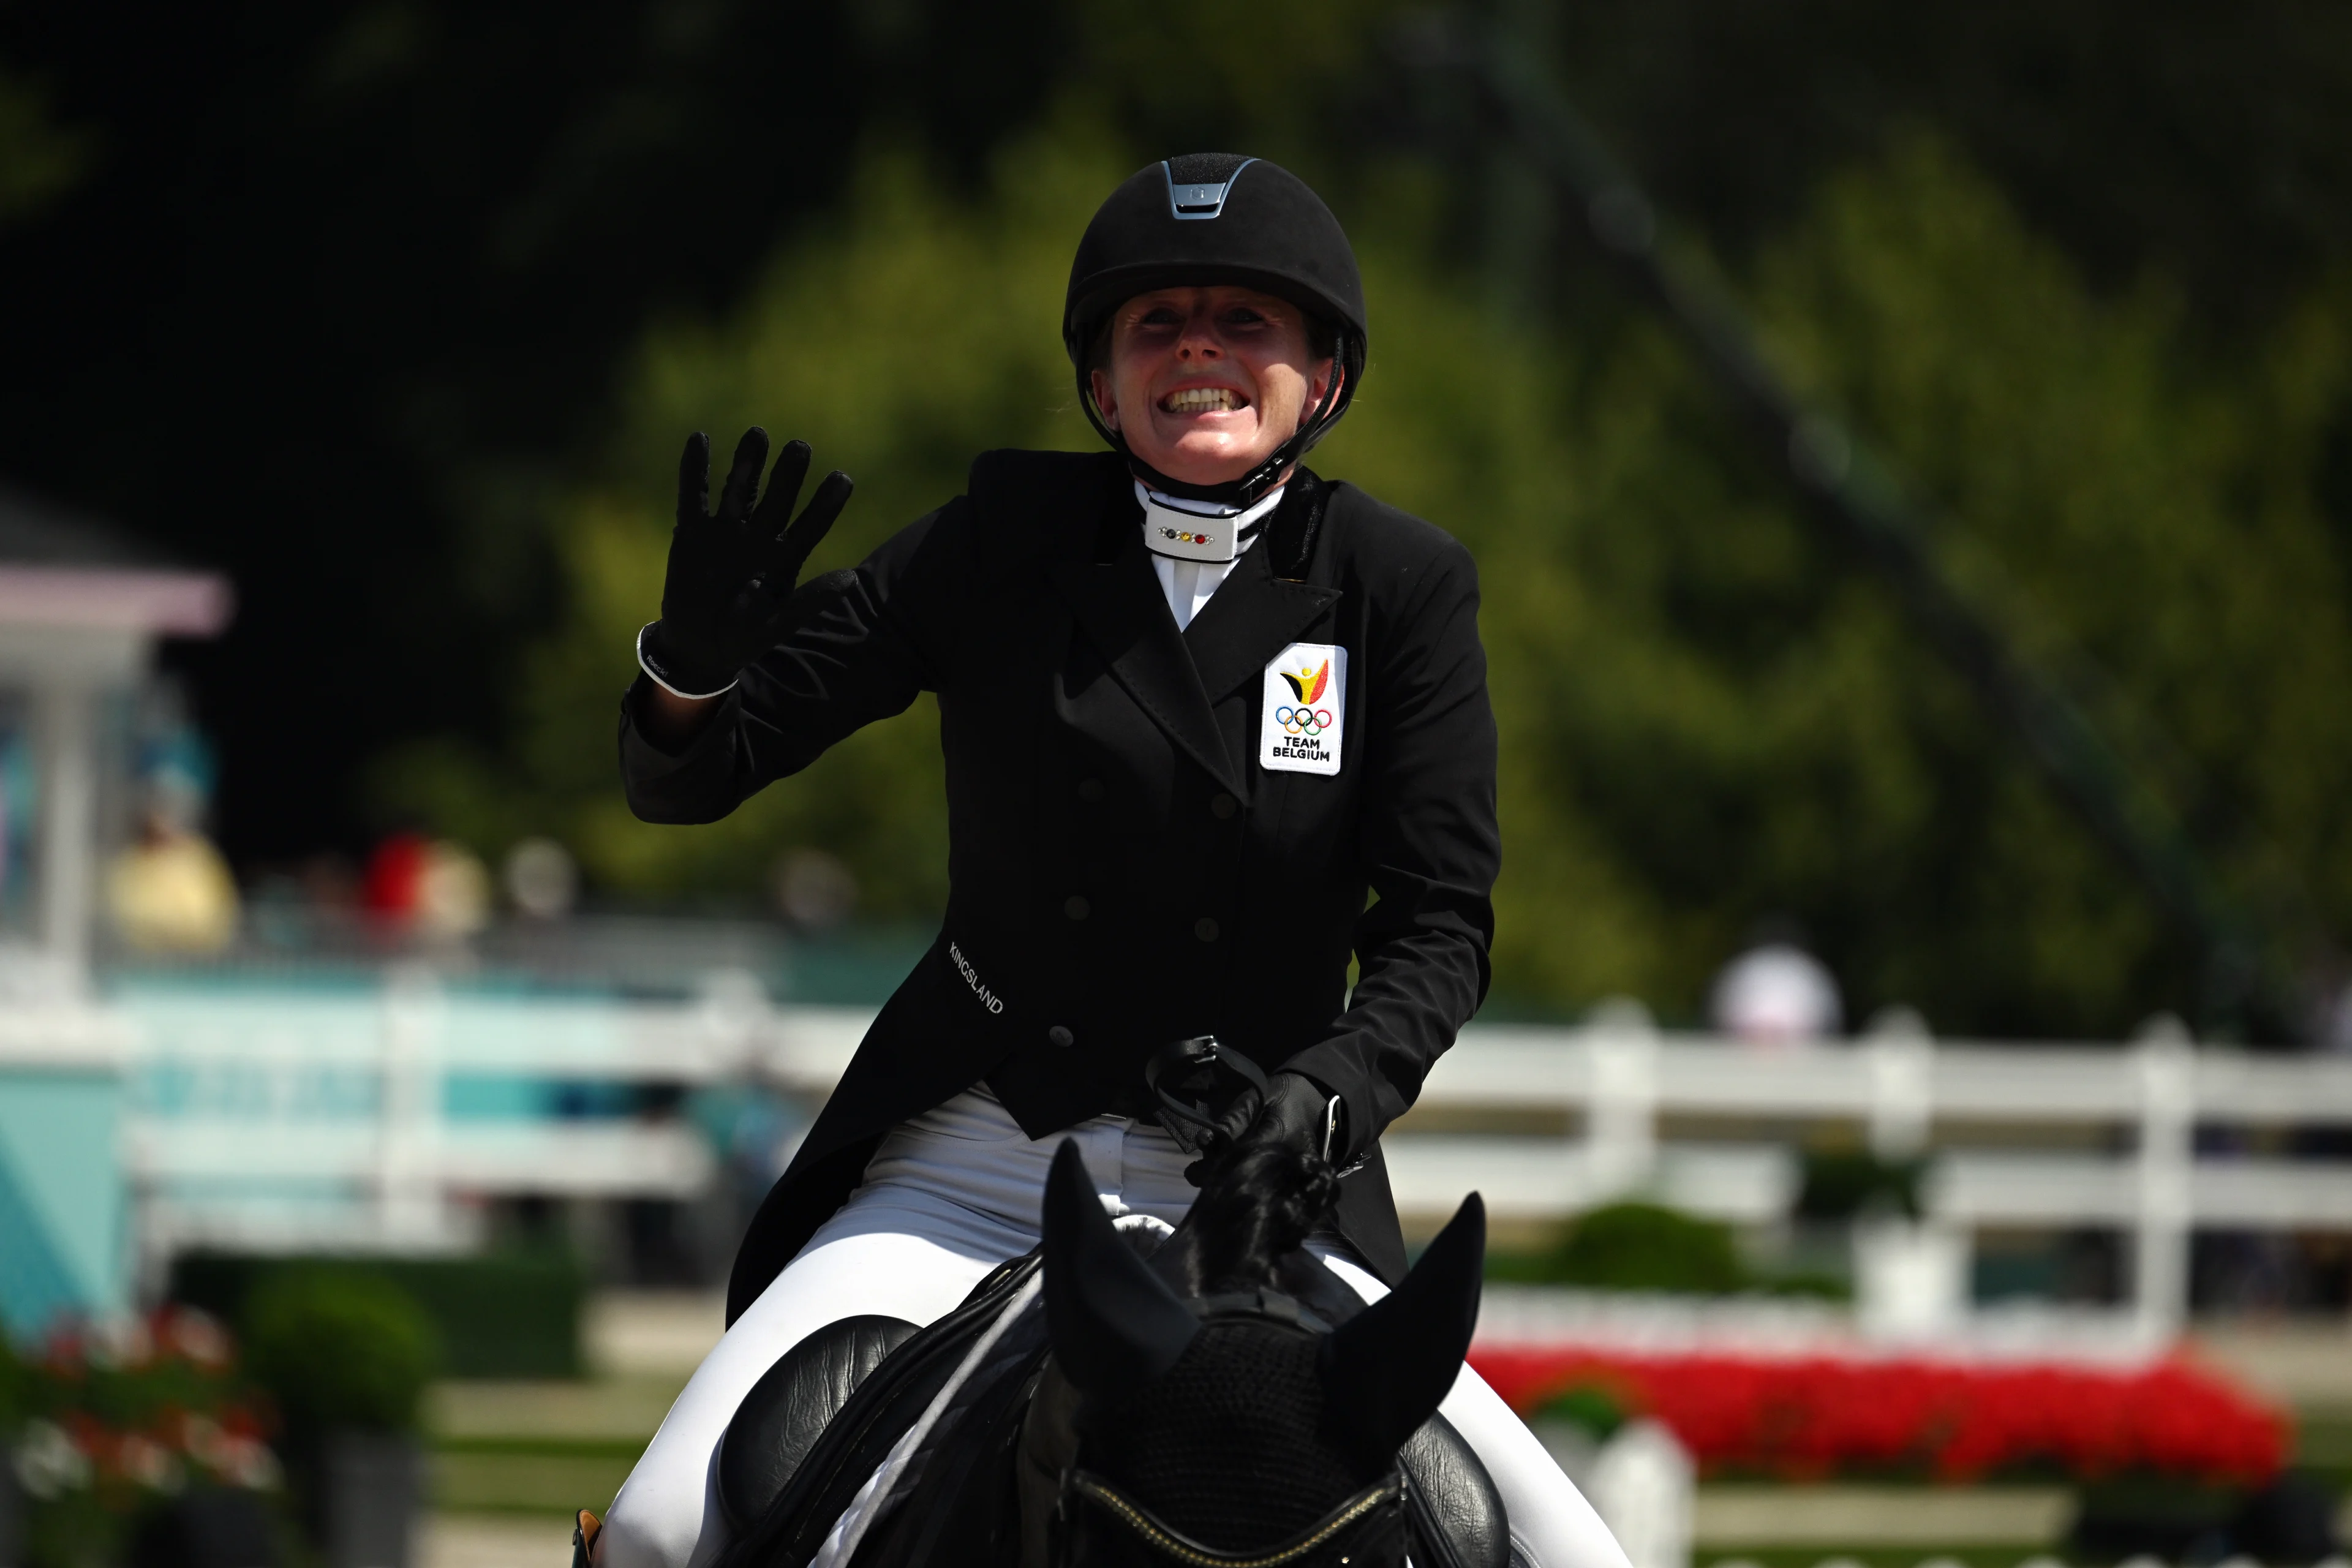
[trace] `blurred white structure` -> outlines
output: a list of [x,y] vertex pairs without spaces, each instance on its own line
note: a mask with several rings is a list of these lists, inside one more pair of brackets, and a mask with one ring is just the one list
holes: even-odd
[[[1475,1026],[1429,1074],[1419,1106],[1447,1111],[1560,1112],[1570,1130],[1559,1137],[1414,1131],[1411,1117],[1382,1142],[1399,1205],[1412,1215],[1442,1215],[1475,1189],[1497,1218],[1559,1219],[1622,1195],[1646,1194],[1693,1212],[1738,1223],[1771,1223],[1790,1212],[1801,1174],[1792,1135],[1661,1141],[1661,1118],[1861,1123],[1874,1149],[1894,1156],[1923,1150],[1937,1123],[1995,1124],[2065,1135],[2075,1147],[1953,1146],[1937,1152],[1923,1196],[1928,1220],[1959,1236],[1985,1226],[2115,1228],[2132,1239],[2131,1304],[2138,1333],[2158,1340],[2176,1332],[2188,1313],[2188,1239],[2197,1226],[2252,1230],[2352,1229],[2352,1160],[2195,1153],[2190,1131],[2207,1121],[2259,1131],[2352,1125],[2352,1061],[2338,1056],[2288,1058],[2191,1046],[2176,1022],[2159,1020],[2126,1047],[1933,1042],[1907,1017],[1859,1042],[1768,1057],[1719,1037],[1661,1035],[1637,1005],[1604,1007],[1581,1029]],[[2098,1145],[2120,1131],[2130,1147],[2110,1153]]]
[[1578,1422],[1539,1413],[1530,1420],[1531,1430],[1556,1463],[1591,1503],[1635,1568],[1689,1568],[1694,1540],[1697,1475],[1692,1458],[1668,1426],[1645,1417],[1625,1422],[1604,1442]]
[[[2260,1129],[2352,1125],[2352,1062],[2336,1056],[2289,1058],[2194,1047],[2168,1024],[2126,1046],[2022,1046],[1932,1041],[1909,1020],[1858,1042],[1769,1057],[1720,1037],[1661,1035],[1636,1006],[1615,1005],[1577,1029],[1475,1026],[1429,1075],[1420,1103],[1459,1127],[1463,1112],[1559,1113],[1559,1134],[1418,1131],[1411,1116],[1383,1141],[1392,1185],[1407,1215],[1441,1217],[1475,1188],[1498,1219],[1554,1219],[1633,1193],[1732,1222],[1766,1225],[1788,1216],[1800,1185],[1794,1129],[1832,1119],[1858,1122],[1883,1153],[1917,1153],[1953,1123],[2055,1130],[2074,1147],[1945,1146],[1930,1169],[1923,1222],[1865,1227],[1858,1252],[1862,1327],[1888,1340],[1948,1336],[1964,1310],[1969,1237],[1979,1226],[2105,1227],[2132,1238],[2132,1318],[2098,1330],[2118,1350],[2163,1342],[2183,1323],[2191,1227],[2352,1229],[2352,1160],[2196,1154],[2189,1130],[2200,1121]],[[0,1016],[0,1079],[34,1071],[124,1087],[122,1129],[91,1151],[127,1171],[136,1248],[151,1261],[184,1246],[445,1249],[470,1243],[485,1196],[688,1196],[711,1181],[715,1158],[699,1133],[677,1119],[467,1113],[452,1099],[467,1083],[766,1084],[814,1103],[829,1092],[872,1018],[869,1008],[775,1007],[749,973],[713,973],[698,998],[663,1003],[453,985],[413,963],[341,987],[162,977],[118,987],[110,1004],[16,1009]],[[1738,1136],[1675,1136],[1696,1119],[1737,1130]],[[1640,1331],[1663,1332],[1674,1313],[1652,1303]],[[1815,1332],[1809,1308],[1790,1302],[1790,1332]]]
[[485,1197],[692,1197],[713,1180],[715,1155],[698,1131],[674,1118],[551,1115],[527,1106],[504,1114],[452,1114],[452,1089],[466,1084],[707,1084],[755,1080],[820,1098],[839,1076],[871,1016],[864,1010],[772,1009],[749,976],[715,974],[690,1002],[649,1002],[446,990],[429,968],[411,963],[388,970],[381,988],[312,991],[150,984],[125,990],[117,1002],[137,1042],[129,1150],[142,1251],[151,1265],[187,1247],[448,1251],[475,1244]]
[[1588,1474],[1576,1479],[1624,1552],[1632,1568],[1690,1568],[1696,1479],[1692,1459],[1670,1429],[1654,1420],[1638,1419],[1626,1423],[1597,1451]]
[[[103,710],[144,678],[161,637],[214,637],[228,624],[233,602],[226,577],[165,565],[100,524],[55,514],[13,494],[0,491],[0,998],[70,997],[80,990],[89,952],[100,858],[108,829],[100,806],[121,787],[122,759],[110,755]],[[27,874],[32,898],[21,907],[15,898]],[[30,803],[7,797],[28,784]]]
[[1964,1228],[1943,1220],[1916,1221],[1890,1215],[1858,1221],[1854,1233],[1854,1308],[1858,1326],[1866,1336],[1885,1342],[1926,1342],[1946,1337],[1964,1323],[1970,1305],[1970,1238]]
[[108,807],[123,804],[128,777],[120,723],[163,636],[211,637],[228,622],[231,600],[225,578],[162,564],[102,526],[60,516],[0,491],[0,1326],[32,1332],[58,1310],[105,1311],[122,1305],[126,1284],[123,1183],[117,1154],[123,1071],[134,1042],[120,1020],[89,1002],[87,984],[100,865],[114,828]]

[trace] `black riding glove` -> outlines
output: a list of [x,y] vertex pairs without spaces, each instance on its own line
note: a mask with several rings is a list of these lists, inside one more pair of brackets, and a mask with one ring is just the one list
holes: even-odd
[[803,441],[788,442],[778,458],[764,497],[755,501],[770,441],[763,428],[752,427],[740,443],[715,515],[707,514],[709,444],[700,431],[688,437],[680,464],[677,521],[668,554],[660,618],[639,632],[638,660],[648,676],[676,695],[691,698],[717,696],[731,687],[741,668],[777,643],[782,616],[803,564],[840,513],[853,491],[852,480],[837,470],[826,476],[796,521],[790,517],[810,465],[811,448]]
[[1186,1179],[1195,1185],[1203,1184],[1210,1168],[1244,1149],[1270,1144],[1286,1144],[1318,1159],[1333,1160],[1344,1145],[1344,1107],[1334,1109],[1331,1097],[1304,1075],[1287,1071],[1275,1073],[1264,1096],[1254,1087],[1242,1089],[1220,1117],[1208,1153],[1186,1169]]

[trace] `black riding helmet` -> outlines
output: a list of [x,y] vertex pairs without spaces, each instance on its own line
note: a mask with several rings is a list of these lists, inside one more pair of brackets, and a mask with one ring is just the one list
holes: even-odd
[[[1150,488],[1175,497],[1239,506],[1251,504],[1335,425],[1349,403],[1366,362],[1368,336],[1360,280],[1351,247],[1337,218],[1305,182],[1272,163],[1232,154],[1196,153],[1149,165],[1122,183],[1097,211],[1078,246],[1066,296],[1063,332],[1076,374],[1081,405],[1094,426]],[[1097,339],[1118,305],[1152,288],[1241,284],[1288,300],[1311,315],[1333,336],[1337,374],[1323,401],[1265,463],[1236,481],[1209,487],[1184,483],[1157,472],[1133,455],[1094,403],[1089,377]]]

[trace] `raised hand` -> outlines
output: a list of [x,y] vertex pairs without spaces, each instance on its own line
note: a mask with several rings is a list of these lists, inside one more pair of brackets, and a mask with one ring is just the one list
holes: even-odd
[[838,469],[828,474],[796,520],[791,514],[810,466],[811,449],[804,441],[789,441],[779,455],[763,497],[758,494],[770,441],[763,428],[747,430],[739,445],[715,514],[707,510],[709,450],[708,437],[698,431],[687,441],[679,469],[677,517],[668,554],[660,619],[639,633],[639,659],[648,675],[679,698],[718,696],[733,684],[740,669],[776,643],[787,603],[806,559],[840,515],[855,487]]

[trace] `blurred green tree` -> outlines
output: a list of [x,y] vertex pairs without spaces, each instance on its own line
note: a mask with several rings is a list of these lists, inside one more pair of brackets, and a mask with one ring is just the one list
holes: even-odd
[[[1830,553],[1794,513],[1780,479],[1663,334],[1640,319],[1576,338],[1499,337],[1462,304],[1470,292],[1427,268],[1379,277],[1375,377],[1323,466],[1459,531],[1480,553],[1506,763],[1498,991],[1557,1006],[1622,988],[1688,1017],[1710,973],[1765,915],[1801,917],[1864,1014],[1896,1000],[1922,1006],[1941,1027],[2015,1034],[2121,1031],[2155,1005],[2192,1006],[2198,979],[2176,935],[1906,626],[1878,581]],[[1948,142],[1919,132],[1832,181],[1736,284],[1782,363],[1895,459],[1942,524],[1935,542],[1951,573],[2023,650],[2067,680],[2156,781],[2233,895],[2292,944],[2344,926],[2352,879],[2325,779],[2343,776],[2352,718],[2335,698],[2352,656],[2343,545],[2320,502],[2327,429],[2348,389],[2339,289],[2220,358],[2202,348],[2160,279],[2117,297],[2097,293]]]
[[18,75],[0,68],[0,226],[36,215],[80,178],[89,161],[91,151],[89,135],[58,125],[44,90]]
[[[1463,113],[1433,129],[1402,111],[1391,66],[1428,56],[1390,31],[1401,0],[1288,7],[1202,0],[1175,13],[1097,0],[938,0],[457,5],[446,0],[241,0],[228,7],[139,7],[110,0],[19,0],[0,9],[0,190],[55,195],[68,162],[82,172],[64,197],[0,214],[0,290],[37,306],[0,314],[1,473],[235,575],[241,612],[226,639],[172,652],[227,759],[217,827],[242,868],[357,847],[409,816],[403,802],[354,786],[383,752],[434,735],[504,747],[522,660],[571,610],[544,493],[584,472],[633,495],[618,463],[599,470],[615,374],[666,310],[723,318],[779,243],[800,253],[838,234],[865,168],[855,151],[884,133],[963,210],[1003,151],[1079,103],[1095,146],[1140,157],[1216,144],[1279,158],[1367,224],[1401,145],[1433,156],[1411,212],[1498,318],[1530,300],[1570,321],[1571,385],[1618,360],[1593,346],[1624,302],[1583,269],[1546,267],[1548,242],[1577,226],[1538,207],[1524,166]],[[2320,279],[2352,258],[2352,9],[2285,0],[2116,6],[2111,0],[1937,0],[1895,7],[1837,0],[1586,0],[1571,7],[1502,0],[1473,8],[1512,24],[1661,202],[1737,268],[1811,226],[1823,179],[1876,158],[1905,121],[1935,124],[2104,298],[2126,298],[2152,272],[2179,284],[2188,339],[2238,361],[2283,333]],[[2340,398],[2326,427],[2336,527],[2352,531],[2352,400]],[[1685,410],[1686,434],[1721,433]]]
[[[1858,1006],[1909,1001],[1947,1030],[2113,1032],[2194,994],[2176,938],[1903,624],[1876,581],[1828,552],[1671,342],[1637,315],[1561,321],[1496,309],[1448,257],[1442,203],[1424,170],[1402,162],[1360,170],[1342,205],[1366,264],[1374,358],[1357,407],[1315,464],[1458,532],[1478,553],[1504,755],[1499,1004],[1551,1012],[1624,990],[1686,1017],[1713,971],[1764,915],[1801,918]],[[1812,205],[1727,282],[1799,380],[1895,458],[1942,524],[1935,545],[1975,599],[2032,656],[2072,679],[2105,724],[2158,765],[2160,787],[2242,900],[2315,931],[2352,914],[2352,852],[2329,796],[2352,758],[2343,550],[2316,499],[2326,432],[2352,374],[2340,289],[2221,354],[2198,342],[2159,277],[2122,293],[2095,290],[1952,144],[1921,131],[1822,184]],[[712,319],[677,318],[646,338],[598,477],[554,509],[572,610],[530,659],[510,752],[434,743],[400,753],[383,788],[485,847],[553,829],[608,889],[750,893],[788,847],[822,846],[856,868],[871,914],[926,914],[942,900],[944,821],[929,704],[870,731],[712,829],[651,828],[629,820],[611,774],[612,723],[635,626],[656,613],[676,447],[688,430],[764,423],[860,478],[857,500],[811,570],[840,564],[957,490],[971,456],[993,445],[1087,447],[1054,324],[1069,247],[1097,198],[1133,162],[1080,107],[1001,153],[984,187],[941,188],[908,155],[874,153],[843,217],[789,244],[741,306]]]
[[749,424],[812,442],[819,467],[842,467],[859,481],[850,510],[808,567],[809,575],[853,563],[896,529],[960,492],[971,457],[993,446],[1075,447],[1093,439],[1076,406],[1057,329],[1071,237],[1125,166],[1081,127],[1008,147],[986,200],[961,205],[940,195],[902,153],[871,157],[851,208],[816,237],[783,252],[741,308],[717,321],[675,320],[647,337],[599,481],[563,500],[552,525],[567,572],[572,616],[528,662],[512,753],[488,753],[443,740],[404,752],[390,761],[381,788],[476,844],[501,845],[533,828],[558,832],[604,888],[650,895],[757,893],[788,847],[815,846],[845,858],[859,879],[863,913],[886,916],[934,913],[945,901],[944,795],[931,702],[862,733],[711,829],[683,831],[636,823],[619,796],[612,764],[618,695],[635,672],[630,650],[635,628],[657,613],[678,446],[690,429],[709,429],[723,452]]

